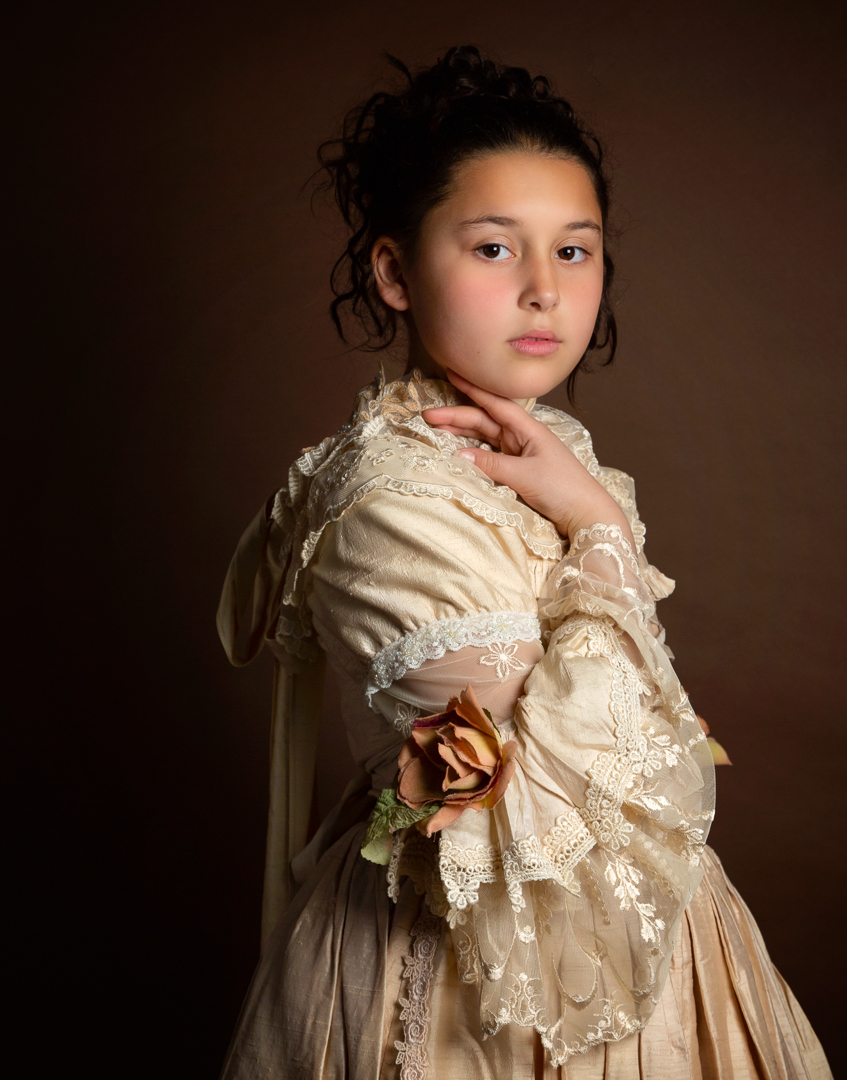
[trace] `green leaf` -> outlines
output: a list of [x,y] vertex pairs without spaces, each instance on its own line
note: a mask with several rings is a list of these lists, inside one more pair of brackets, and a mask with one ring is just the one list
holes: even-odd
[[362,855],[370,861],[384,865],[389,862],[392,844],[391,834],[433,815],[439,808],[439,804],[429,804],[417,810],[397,801],[395,788],[385,788],[381,792],[370,817],[366,834],[361,849]]
[[361,852],[362,856],[372,862],[382,865],[387,865],[390,861],[392,846],[392,840],[390,834],[386,833],[385,835],[369,842],[366,839],[361,848]]

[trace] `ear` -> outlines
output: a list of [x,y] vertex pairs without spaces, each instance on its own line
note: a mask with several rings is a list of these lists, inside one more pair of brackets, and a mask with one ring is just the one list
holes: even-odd
[[380,236],[371,249],[371,263],[377,288],[384,304],[398,311],[408,310],[410,306],[408,287],[401,268],[401,252],[396,242],[387,236]]

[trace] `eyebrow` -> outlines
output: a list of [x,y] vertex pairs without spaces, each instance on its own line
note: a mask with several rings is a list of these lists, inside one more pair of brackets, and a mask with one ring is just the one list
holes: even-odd
[[[460,222],[457,227],[458,229],[474,227],[487,224],[498,225],[502,227],[520,227],[524,223],[508,216],[488,215],[483,215],[476,218]],[[602,230],[595,222],[589,219],[571,222],[564,226],[563,231],[591,230],[600,235]]]

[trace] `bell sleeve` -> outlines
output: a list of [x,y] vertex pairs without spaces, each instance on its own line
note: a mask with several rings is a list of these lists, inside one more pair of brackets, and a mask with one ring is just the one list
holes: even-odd
[[[618,527],[599,524],[578,534],[561,561],[532,559],[514,528],[481,522],[459,501],[412,499],[386,491],[369,496],[328,529],[312,574],[310,608],[323,645],[341,659],[376,711],[398,730],[397,749],[417,716],[441,712],[469,683],[505,739],[517,742],[516,766],[503,796],[491,809],[470,808],[430,838],[413,826],[395,833],[387,886],[396,898],[399,879],[407,873],[450,927],[461,980],[477,992],[483,1038],[510,1024],[536,1028],[554,1067],[599,1042],[618,1040],[645,1026],[663,990],[681,916],[702,875],[698,864],[713,813],[715,773],[704,735],[674,672],[654,606],[671,584],[634,552]],[[542,603],[534,577],[541,565],[547,575]]]

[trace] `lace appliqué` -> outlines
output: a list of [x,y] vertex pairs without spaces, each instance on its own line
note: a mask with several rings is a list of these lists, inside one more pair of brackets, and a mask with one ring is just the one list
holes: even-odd
[[427,1063],[426,1045],[429,1030],[430,1012],[429,1006],[434,958],[440,937],[441,921],[429,911],[424,901],[420,916],[411,931],[411,936],[414,942],[411,954],[404,957],[404,976],[408,984],[408,995],[400,998],[404,1040],[395,1041],[394,1045],[398,1052],[396,1063],[400,1065],[400,1080],[427,1080]]
[[547,1028],[547,1023],[542,994],[536,985],[540,988],[540,980],[530,978],[525,972],[510,976],[512,983],[509,989],[509,996],[506,1003],[501,1008],[497,1017],[497,1028],[507,1023],[514,1023],[523,1027],[535,1027],[542,1030]]
[[479,658],[479,664],[495,668],[498,678],[502,680],[506,678],[512,670],[516,671],[526,666],[516,656],[518,646],[515,642],[507,644],[497,642],[491,644],[491,652]]
[[536,613],[505,611],[435,621],[382,649],[373,659],[368,678],[366,693],[369,705],[376,691],[387,689],[411,670],[417,669],[427,660],[441,658],[449,651],[456,651],[468,646],[486,647],[495,643],[530,642],[538,640],[541,634],[540,624]]
[[422,715],[421,710],[416,707],[404,702],[401,702],[396,705],[393,721],[393,725],[407,737],[413,729],[414,720]]
[[388,897],[396,903],[399,897],[401,877],[408,876],[413,883],[417,894],[426,896],[427,905],[433,914],[440,917],[447,915],[448,905],[438,867],[438,840],[426,837],[412,826],[393,833],[392,850],[386,876]]
[[[517,500],[512,489],[492,483],[483,473],[454,455],[463,446],[485,446],[477,440],[455,436],[428,426],[420,414],[428,408],[459,403],[458,393],[448,382],[423,378],[417,370],[409,377],[387,383],[382,374],[359,394],[351,417],[337,432],[314,447],[305,449],[289,470],[288,483],[277,492],[271,516],[282,535],[276,561],[287,568],[282,598],[285,615],[276,626],[276,639],[288,651],[305,659],[314,659],[318,649],[305,596],[304,575],[325,529],[373,492],[385,488],[399,494],[453,500],[482,522],[514,529],[530,551],[542,558],[561,558],[565,545],[551,522]],[[443,483],[421,483],[408,474],[427,473]]]

